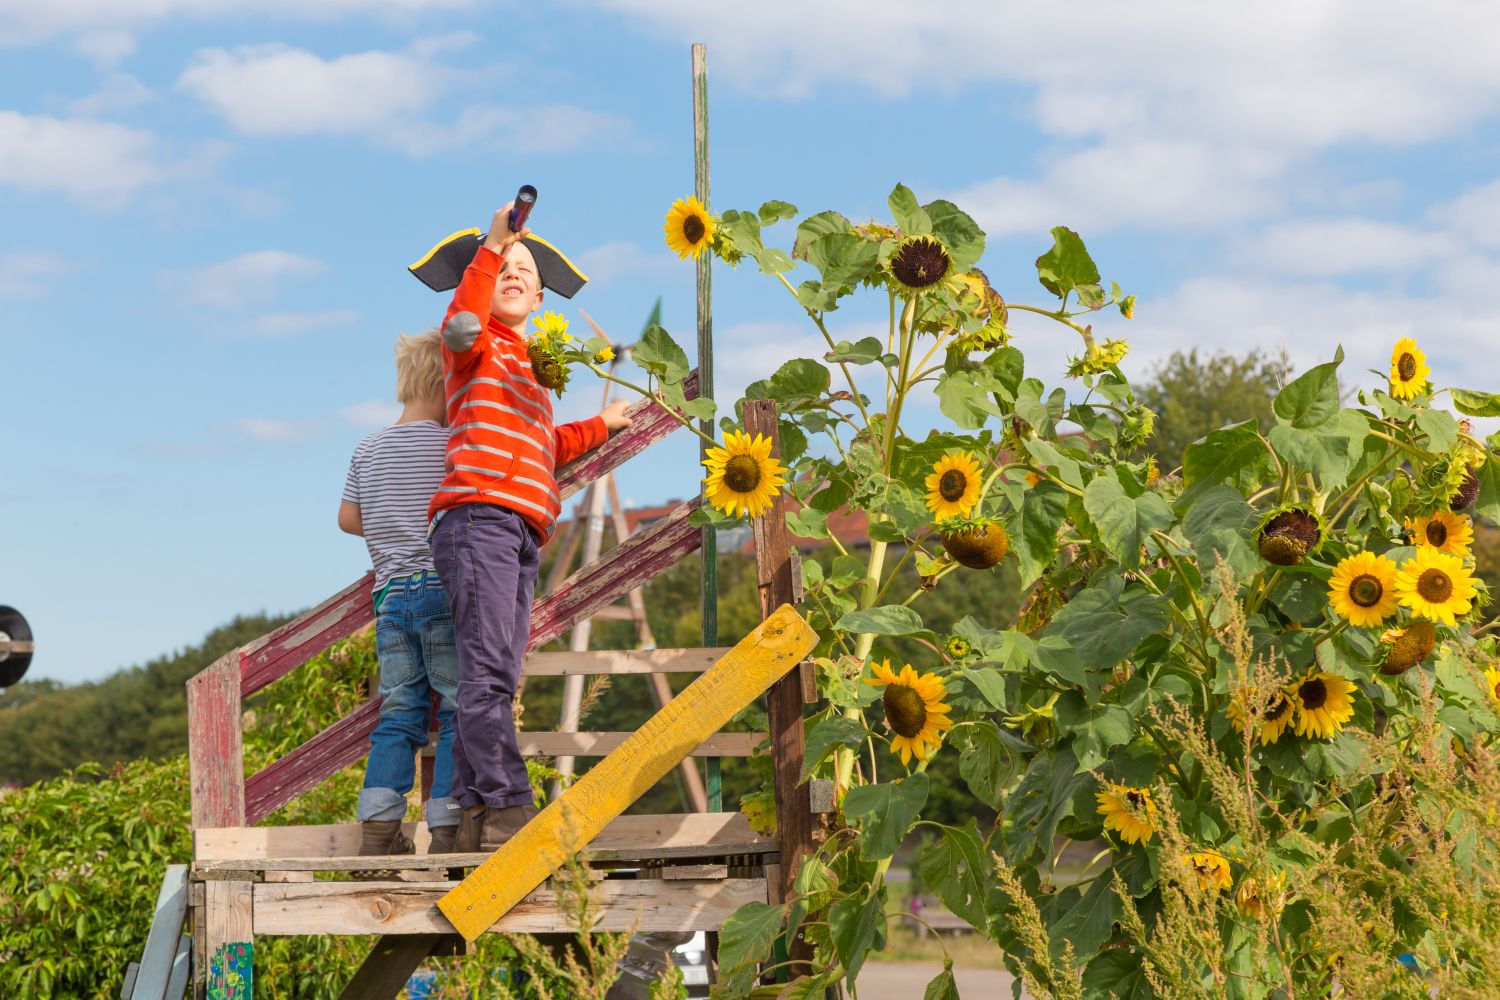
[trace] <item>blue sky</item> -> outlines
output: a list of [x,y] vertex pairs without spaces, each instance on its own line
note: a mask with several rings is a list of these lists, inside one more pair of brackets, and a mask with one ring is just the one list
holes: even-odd
[[[447,231],[483,222],[524,181],[541,189],[534,227],[567,249],[594,279],[573,303],[628,340],[658,295],[680,341],[692,341],[692,273],[661,246],[661,215],[692,186],[689,42],[709,43],[714,208],[752,207],[769,198],[870,217],[896,181],[965,206],[991,234],[984,266],[1008,300],[1040,302],[1031,264],[1057,223],[1080,230],[1104,273],[1140,297],[1136,321],[1100,321],[1134,346],[1125,368],[1139,375],[1175,347],[1286,349],[1297,369],[1324,359],[1342,342],[1355,370],[1381,366],[1395,337],[1417,335],[1442,382],[1500,389],[1492,290],[1500,281],[1500,182],[1497,177],[1500,41],[1464,3],[1070,4],[1067,9],[974,0],[940,8],[885,0],[719,5],[649,0],[517,5],[438,0],[0,0],[0,600],[27,613],[40,643],[31,676],[89,680],[191,643],[237,613],[304,608],[356,578],[366,566],[363,545],[333,527],[339,491],[353,444],[392,415],[390,346],[395,334],[432,326],[445,306],[403,269]],[[814,348],[812,332],[787,296],[762,275],[715,269],[720,396]],[[695,491],[694,445],[681,438],[621,472],[623,494],[643,504]],[[1051,328],[1015,323],[1033,371],[1057,383],[1067,348]],[[559,410],[580,417],[597,407],[596,390],[581,378]],[[856,312],[840,320],[852,336],[868,317]]]

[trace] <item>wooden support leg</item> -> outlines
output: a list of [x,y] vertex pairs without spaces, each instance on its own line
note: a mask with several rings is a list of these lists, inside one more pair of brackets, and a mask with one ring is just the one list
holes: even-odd
[[209,1000],[250,1000],[253,996],[253,885],[247,881],[210,881],[205,884],[205,928],[201,936],[207,971],[207,993]]
[[425,935],[385,935],[379,938],[369,954],[339,996],[340,1000],[392,1000],[405,985],[419,964],[427,957],[446,935],[429,934]]

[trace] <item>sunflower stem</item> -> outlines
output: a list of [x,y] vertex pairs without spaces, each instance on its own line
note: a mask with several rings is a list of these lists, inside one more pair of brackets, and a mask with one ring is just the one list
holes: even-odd
[[1092,333],[1080,325],[1070,320],[1062,310],[1054,311],[1048,310],[1038,307],[1012,303],[1006,303],[1007,310],[1020,310],[1045,316],[1072,328],[1083,337],[1086,347],[1092,347],[1094,343]]
[[[836,362],[843,373],[855,403],[865,421],[867,430],[871,427],[870,417],[846,361]],[[836,345],[828,331],[820,315],[797,300],[804,310],[820,331],[831,352],[836,350]],[[775,276],[796,300],[797,292],[782,273]]]
[[696,427],[685,417],[655,394],[627,380],[606,372],[587,360],[584,364],[597,375],[606,380],[630,389],[658,405],[670,416],[705,442],[711,447],[719,448],[719,442],[705,434]]
[[1200,633],[1202,659],[1206,668],[1211,668],[1214,662],[1208,653],[1208,644],[1211,637],[1211,630],[1196,592],[1192,587],[1180,560],[1171,550],[1172,539],[1160,530],[1152,531],[1152,537],[1157,541],[1163,555],[1169,562],[1182,584],[1188,596],[1197,621]]

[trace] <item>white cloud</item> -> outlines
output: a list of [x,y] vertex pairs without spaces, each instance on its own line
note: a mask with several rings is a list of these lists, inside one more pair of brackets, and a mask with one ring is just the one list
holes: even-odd
[[307,331],[351,326],[359,320],[360,314],[356,309],[335,309],[315,312],[286,312],[263,315],[252,321],[244,331],[266,337],[280,337],[303,333]]
[[[74,47],[79,53],[92,62],[98,70],[112,70],[126,58],[135,54],[136,44],[134,36],[128,31],[120,29],[105,29],[85,33],[76,39]],[[0,9],[5,5],[0,1]]]
[[278,250],[263,250],[242,254],[226,261],[197,268],[165,270],[158,274],[159,283],[171,290],[177,301],[216,307],[241,308],[273,300],[290,284],[308,279],[327,270],[327,264],[315,258]]
[[322,433],[322,425],[315,421],[296,421],[268,418],[243,418],[233,422],[234,426],[252,440],[274,443],[294,443],[308,440]]
[[69,258],[51,251],[0,253],[0,299],[30,297],[39,297],[46,293],[51,282],[65,273],[71,265]]
[[107,205],[116,205],[145,188],[161,182],[171,173],[163,163],[159,141],[152,133],[112,123],[83,119],[64,119],[48,116],[29,116],[10,111],[0,111],[0,183],[26,191],[59,193]]
[[254,136],[369,133],[422,110],[436,94],[431,65],[405,54],[371,51],[325,60],[310,52],[275,44],[239,48],[234,50],[210,49],[199,52],[178,82],[178,88],[202,100],[241,133]]
[[569,104],[545,104],[503,108],[490,105],[477,105],[464,109],[452,123],[418,122],[397,123],[377,137],[377,141],[417,157],[440,155],[459,148],[516,154],[557,154],[606,143],[616,152],[640,147],[631,120]]
[[1427,214],[1430,220],[1448,227],[1482,246],[1493,248],[1500,247],[1500,179],[1469,190],[1449,202],[1432,207]]
[[1244,243],[1237,251],[1238,258],[1265,269],[1287,274],[1321,277],[1377,272],[1410,272],[1422,269],[1437,260],[1451,257],[1460,252],[1459,241],[1449,234],[1363,218],[1291,221],[1272,225]]
[[340,418],[348,424],[361,429],[378,429],[392,424],[401,414],[402,406],[398,403],[382,400],[370,400],[351,405],[339,411]]
[[648,251],[636,244],[626,241],[613,241],[584,251],[573,258],[583,272],[588,275],[590,286],[596,288],[606,287],[620,279],[658,277],[676,270],[674,266],[677,262],[671,252],[664,249],[657,252]]
[[116,73],[106,77],[95,92],[69,102],[67,107],[71,114],[86,117],[91,117],[131,110],[145,104],[154,97],[153,92],[133,75]]

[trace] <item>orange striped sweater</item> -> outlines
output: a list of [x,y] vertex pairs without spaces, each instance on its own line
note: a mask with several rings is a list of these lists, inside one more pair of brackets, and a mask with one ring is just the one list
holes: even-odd
[[526,352],[527,338],[490,315],[490,306],[503,257],[481,245],[455,292],[443,323],[462,310],[488,319],[469,351],[454,353],[445,344],[442,349],[449,430],[445,476],[429,506],[429,520],[440,512],[468,503],[493,503],[516,511],[535,529],[544,543],[551,535],[562,506],[554,477],[555,469],[605,441],[608,432],[601,417],[554,426],[549,393],[535,381]]

